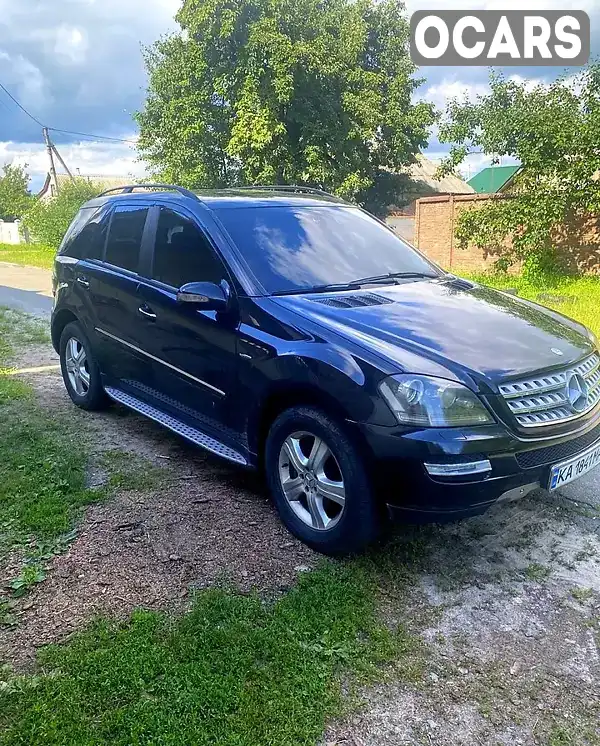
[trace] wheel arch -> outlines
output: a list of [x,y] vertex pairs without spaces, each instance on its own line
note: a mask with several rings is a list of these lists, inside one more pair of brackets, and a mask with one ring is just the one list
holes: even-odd
[[60,339],[64,328],[70,323],[79,321],[78,317],[73,312],[68,309],[62,309],[53,317],[51,327],[51,339],[53,347],[57,353],[59,353]]
[[362,442],[356,444],[366,448],[367,444],[363,442],[355,429],[345,426],[351,419],[349,414],[335,397],[323,390],[309,384],[281,385],[273,389],[261,403],[254,416],[254,426],[249,428],[250,436],[249,443],[251,451],[256,454],[258,466],[262,467],[264,460],[265,445],[271,425],[282,412],[293,407],[304,406],[312,406],[335,418],[353,440]]

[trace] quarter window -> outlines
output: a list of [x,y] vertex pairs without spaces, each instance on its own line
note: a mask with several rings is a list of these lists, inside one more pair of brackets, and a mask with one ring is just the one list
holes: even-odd
[[106,210],[91,207],[81,209],[67,232],[58,253],[79,259],[97,259],[101,258],[106,232],[107,221],[106,216]]
[[141,244],[148,208],[134,205],[123,205],[116,207],[112,218],[106,250],[105,262],[130,271],[137,272]]
[[173,287],[178,288],[187,283],[204,281],[218,283],[223,279],[224,273],[220,261],[216,256],[204,235],[192,220],[170,209],[161,207],[157,230],[153,265],[152,278]]

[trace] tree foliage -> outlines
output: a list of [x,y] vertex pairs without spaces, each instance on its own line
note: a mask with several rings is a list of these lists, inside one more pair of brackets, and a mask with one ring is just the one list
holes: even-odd
[[242,184],[311,184],[376,205],[384,204],[396,187],[392,173],[414,160],[414,154],[425,144],[434,109],[427,103],[412,103],[411,95],[418,85],[407,50],[408,29],[400,0],[185,0],[176,18],[182,30],[145,50],[150,83],[144,109],[136,115],[141,129],[139,147],[144,159],[165,179],[191,187],[221,187]]
[[491,156],[512,156],[521,163],[521,169],[508,191],[509,198],[491,199],[471,210],[464,210],[457,222],[456,235],[463,246],[471,242],[490,253],[498,255],[501,267],[506,267],[518,260],[526,260],[527,264],[557,269],[558,256],[554,249],[554,240],[561,226],[573,225],[584,216],[600,211],[600,66],[592,65],[575,76],[531,88],[527,83],[492,75],[490,79],[491,92],[472,102],[455,100],[450,103],[440,129],[440,141],[453,143],[449,157],[442,168],[446,172],[456,167],[471,151],[480,151]]
[[23,222],[34,240],[53,249],[57,249],[67,229],[83,203],[99,194],[101,188],[83,178],[77,178],[62,185],[57,196],[47,201],[35,200],[31,208],[24,217]]
[[26,171],[26,166],[22,166],[7,164],[3,166],[0,178],[0,220],[9,221],[13,221],[22,217],[31,203],[32,197],[28,190],[29,177]]

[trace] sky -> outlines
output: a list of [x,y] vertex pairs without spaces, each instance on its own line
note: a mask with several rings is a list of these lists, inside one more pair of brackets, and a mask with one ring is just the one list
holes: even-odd
[[[131,114],[142,106],[146,81],[141,51],[143,47],[177,28],[173,18],[181,0],[0,0],[0,81],[39,122],[58,129],[135,141],[136,129]],[[53,133],[53,138],[69,167],[87,175],[141,176],[145,172],[132,144],[71,134]],[[43,145],[40,125],[29,118],[0,89],[0,165],[10,162],[27,163],[34,191],[40,188],[48,168],[48,159]],[[425,80],[416,96],[433,102],[441,109],[450,97],[486,93],[489,69],[485,67],[425,67],[417,73]],[[407,0],[407,13],[423,9],[522,9],[524,0],[487,1],[483,0],[424,0]],[[579,0],[575,6],[591,14],[592,54],[600,55],[600,3],[596,0]],[[533,81],[547,81],[565,72],[564,68],[523,67],[506,69],[506,74]],[[566,9],[572,5],[564,0],[527,0],[527,9]],[[463,174],[468,178],[488,163],[483,156],[473,156],[463,165]],[[426,154],[435,159],[441,158],[448,148],[438,143],[434,131]]]

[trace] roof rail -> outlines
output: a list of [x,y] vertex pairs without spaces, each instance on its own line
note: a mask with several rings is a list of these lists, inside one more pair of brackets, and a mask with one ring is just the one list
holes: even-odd
[[125,185],[111,188],[104,191],[97,196],[101,197],[117,191],[122,194],[131,194],[136,189],[161,189],[173,191],[177,191],[184,196],[200,201],[199,197],[193,192],[180,186],[168,184],[156,183],[139,183],[141,184]]
[[340,201],[344,201],[343,199],[322,189],[303,185],[246,185],[248,186],[232,187],[223,191],[251,190],[253,189],[269,191],[276,191],[302,193],[313,194],[330,197]]

